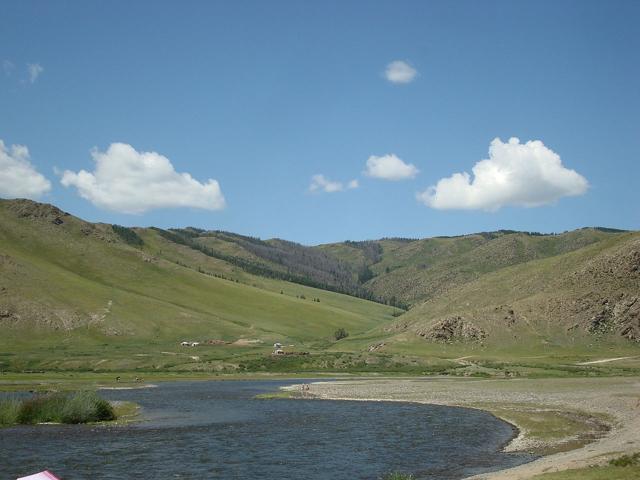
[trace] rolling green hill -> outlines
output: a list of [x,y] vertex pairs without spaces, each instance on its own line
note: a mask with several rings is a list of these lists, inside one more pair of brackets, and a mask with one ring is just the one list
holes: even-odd
[[[555,255],[542,255],[538,258],[498,268],[492,268],[482,275],[474,271],[474,276],[433,294],[387,325],[376,327],[371,331],[345,340],[351,348],[389,355],[428,358],[449,359],[452,370],[459,374],[493,374],[506,371],[527,373],[551,370],[584,374],[610,366],[617,375],[640,367],[640,233],[607,234],[600,240],[589,242],[586,246]],[[586,231],[598,237],[602,232]]]
[[[309,247],[278,239],[264,240],[226,232],[195,229],[130,228],[86,222],[49,205],[23,200],[0,201],[0,369],[181,370],[225,371],[287,369],[338,369],[415,368],[450,362],[448,358],[471,353],[488,357],[505,350],[512,359],[527,352],[570,351],[588,355],[613,349],[634,353],[640,344],[640,233],[598,228],[587,228],[555,235],[507,231],[424,239],[389,239],[331,244]],[[278,340],[292,346],[287,349],[312,352],[312,356],[268,361],[271,345]],[[179,346],[181,341],[197,341],[206,346],[194,349]],[[351,336],[336,342],[332,335],[341,327]]]
[[[181,340],[242,342],[229,347],[227,354],[253,346],[267,350],[274,341],[298,342],[327,341],[338,327],[354,333],[364,331],[391,319],[392,308],[358,298],[248,273],[235,265],[166,239],[153,229],[114,229],[111,225],[87,223],[54,207],[25,200],[0,201],[0,344],[5,364],[26,368],[31,364],[49,368],[75,365],[113,367],[169,365],[161,351],[175,348]],[[82,359],[83,354],[93,359],[87,365]],[[212,349],[211,358],[221,355]]]

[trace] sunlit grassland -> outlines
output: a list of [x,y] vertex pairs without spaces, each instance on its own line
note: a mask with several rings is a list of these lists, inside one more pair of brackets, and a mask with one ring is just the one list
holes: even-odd
[[[5,324],[0,339],[0,371],[59,370],[171,370],[175,368],[223,370],[228,359],[269,354],[273,341],[281,341],[308,350],[316,343],[330,342],[333,332],[340,327],[356,334],[390,320],[393,309],[373,302],[287,282],[252,276],[193,250],[165,242],[151,231],[140,234],[146,241],[142,251],[117,242],[109,226],[97,225],[86,231],[88,224],[67,216],[63,226],[17,218],[2,211],[4,204],[0,208],[0,241],[4,258],[0,265],[3,287],[3,305],[20,305],[30,311],[31,321]],[[224,346],[187,350],[179,348],[180,341],[221,340],[231,342],[242,338],[261,341],[251,347]],[[24,305],[25,299],[33,299],[32,303]]]
[[[579,231],[562,239],[521,236],[519,241],[503,240],[517,250],[516,257],[543,256],[574,248],[574,243],[600,241],[560,257],[543,258],[496,271],[397,317],[401,310],[365,300],[284,281],[251,275],[235,266],[185,246],[167,241],[152,229],[135,229],[145,243],[138,249],[121,242],[109,225],[89,224],[67,215],[62,226],[46,220],[19,217],[7,211],[7,203],[0,203],[0,282],[3,312],[14,308],[26,313],[18,320],[4,312],[0,322],[0,372],[29,375],[35,372],[88,374],[132,372],[141,377],[165,374],[179,376],[277,375],[346,374],[560,377],[635,374],[640,368],[640,351],[635,343],[577,333],[566,336],[566,326],[553,326],[551,321],[522,322],[509,331],[500,318],[484,318],[482,309],[509,299],[522,300],[535,312],[541,297],[526,297],[533,290],[551,285],[556,272],[573,268],[599,252],[638,233],[607,236],[592,230]],[[482,273],[477,259],[453,260],[456,255],[465,255],[482,239],[480,235],[450,239],[433,239],[413,244],[395,240],[382,240],[386,258],[377,268],[406,266],[432,255],[434,263],[462,268],[459,272]],[[430,343],[402,325],[429,320],[460,311],[490,333],[486,341],[462,343]],[[346,244],[322,247],[336,252],[341,259],[361,262],[362,252]],[[284,342],[288,351],[305,352],[309,355],[275,358],[271,355],[273,342]],[[237,244],[211,239],[228,254],[242,255]],[[631,357],[616,362],[588,365],[578,364],[611,357]],[[336,342],[333,333],[343,327],[350,335]],[[180,347],[182,340],[202,342],[198,348]],[[206,346],[207,339],[226,343]],[[242,338],[256,343],[233,344]]]

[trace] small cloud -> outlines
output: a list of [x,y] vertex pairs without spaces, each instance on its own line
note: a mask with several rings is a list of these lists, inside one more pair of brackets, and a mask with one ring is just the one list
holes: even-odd
[[344,185],[340,182],[335,182],[330,180],[322,174],[317,174],[312,176],[311,183],[309,187],[309,191],[314,192],[324,191],[325,192],[330,193],[344,190]]
[[29,77],[29,81],[32,85],[42,73],[44,69],[40,64],[36,63],[32,64],[28,63],[27,65],[27,69]]
[[51,185],[50,181],[37,171],[30,161],[30,155],[27,147],[22,145],[13,145],[8,149],[2,140],[0,140],[0,196],[7,198],[25,198],[36,199],[51,190]]
[[132,214],[140,214],[153,209],[177,207],[191,207],[209,210],[220,210],[226,206],[218,181],[210,179],[205,183],[198,182],[188,173],[177,173],[169,159],[155,152],[138,152],[130,145],[122,143],[112,143],[105,153],[94,149],[91,154],[96,164],[94,172],[82,170],[78,172],[64,171],[60,182],[66,187],[75,186],[80,196],[98,207],[118,212]]
[[506,205],[529,207],[535,207],[553,203],[562,197],[582,195],[588,190],[588,181],[580,174],[563,166],[560,156],[547,147],[539,140],[531,141],[521,144],[518,138],[513,137],[505,144],[498,137],[491,142],[489,150],[489,158],[476,163],[472,170],[473,177],[466,172],[456,173],[449,177],[439,180],[437,184],[418,194],[417,199],[429,207],[436,209],[458,209],[495,211]]
[[2,69],[5,75],[10,77],[15,69],[15,65],[9,60],[4,59],[2,63]]
[[385,71],[385,78],[390,82],[396,84],[407,84],[413,81],[416,77],[418,73],[416,69],[406,62],[399,59],[388,64]]
[[420,171],[412,164],[407,164],[394,154],[389,154],[380,157],[376,156],[370,156],[366,163],[365,175],[371,177],[385,180],[396,181],[414,178]]
[[346,185],[341,182],[333,181],[321,174],[312,175],[311,183],[309,187],[309,192],[321,192],[330,193],[342,191],[349,189],[355,189],[359,187],[359,183],[357,179],[349,181]]

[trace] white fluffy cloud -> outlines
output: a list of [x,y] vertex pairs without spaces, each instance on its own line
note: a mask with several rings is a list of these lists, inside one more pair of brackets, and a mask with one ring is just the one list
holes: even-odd
[[389,154],[380,157],[376,156],[370,156],[366,163],[366,167],[365,174],[370,177],[381,179],[394,181],[414,178],[420,171],[412,164],[407,164],[394,154]]
[[122,143],[112,143],[106,152],[92,150],[92,157],[96,163],[94,173],[82,170],[78,172],[64,171],[60,182],[66,187],[75,186],[80,196],[101,208],[123,213],[140,214],[153,209],[175,207],[191,207],[212,210],[219,210],[225,208],[225,200],[217,180],[210,179],[205,183],[200,183],[189,174],[176,172],[169,159],[155,152],[138,152],[130,145]]
[[29,77],[29,81],[32,85],[42,73],[44,69],[40,64],[36,63],[34,64],[27,64],[27,69]]
[[28,147],[21,145],[13,145],[9,148],[5,146],[4,142],[0,139],[0,196],[8,198],[16,198],[20,197],[36,199],[51,189],[51,183],[30,164]]
[[406,84],[412,82],[417,75],[417,70],[405,61],[397,60],[388,64],[385,71],[385,78],[390,82],[396,84]]
[[489,150],[489,158],[479,161],[473,168],[473,177],[466,172],[456,173],[449,177],[439,180],[437,184],[418,194],[417,199],[431,208],[440,209],[478,209],[494,211],[506,205],[534,207],[553,203],[562,197],[582,195],[588,188],[588,182],[582,175],[563,166],[560,156],[547,147],[539,140],[531,141],[521,144],[518,138],[513,137],[505,144],[498,137],[492,141]]
[[357,179],[351,180],[345,185],[344,183],[336,181],[332,181],[320,173],[312,176],[311,183],[309,187],[309,192],[321,192],[330,193],[342,191],[349,189],[354,189],[359,187],[359,183]]

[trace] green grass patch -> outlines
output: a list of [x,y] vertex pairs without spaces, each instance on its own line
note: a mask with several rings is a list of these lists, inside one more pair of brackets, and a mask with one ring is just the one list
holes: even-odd
[[526,438],[539,442],[539,446],[533,449],[540,454],[548,454],[567,451],[584,446],[608,431],[612,420],[606,416],[590,414],[576,410],[572,411],[556,409],[548,406],[531,404],[488,404],[482,403],[470,405],[490,412],[496,416],[513,424],[525,432]]
[[73,393],[60,393],[38,394],[24,400],[10,399],[0,402],[0,423],[4,425],[22,424],[57,423],[74,424],[107,421],[114,421],[118,417],[112,405],[92,391],[80,391]]
[[637,480],[640,476],[640,453],[636,453],[632,455],[627,455],[611,460],[608,465],[567,470],[566,471],[549,473],[536,476],[531,480],[631,480]]
[[0,425],[11,425],[17,423],[17,419],[19,414],[21,402],[16,399],[5,399],[0,401]]
[[393,472],[387,474],[383,476],[381,480],[414,480],[415,478],[412,474],[408,474],[399,472]]

